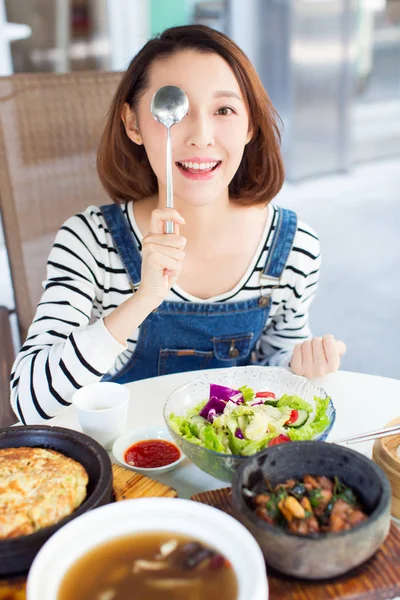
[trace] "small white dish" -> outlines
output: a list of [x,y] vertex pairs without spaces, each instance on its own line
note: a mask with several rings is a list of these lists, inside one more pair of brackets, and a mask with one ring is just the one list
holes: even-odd
[[[115,458],[123,467],[128,468],[141,474],[153,476],[157,474],[159,475],[167,472],[175,468],[184,460],[185,456],[176,444],[169,432],[161,427],[147,427],[147,428],[132,430],[117,438],[113,445],[112,451]],[[152,468],[143,468],[132,465],[126,462],[124,457],[127,449],[137,442],[148,440],[154,440],[156,439],[165,440],[173,444],[180,451],[180,458],[172,463],[164,466]]]

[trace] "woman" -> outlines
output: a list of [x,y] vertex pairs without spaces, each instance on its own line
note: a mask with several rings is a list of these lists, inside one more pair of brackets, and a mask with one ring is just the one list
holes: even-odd
[[[284,176],[275,111],[250,61],[227,36],[201,25],[167,29],[160,37],[149,41],[132,61],[121,82],[112,104],[98,154],[98,171],[103,184],[114,203],[105,207],[92,207],[68,220],[58,233],[48,261],[48,274],[45,289],[27,338],[15,362],[12,375],[12,403],[19,418],[26,423],[40,422],[54,416],[69,400],[75,389],[103,378],[123,382],[185,370],[249,364],[290,366],[295,373],[311,377],[337,370],[343,349],[331,335],[312,340],[308,324],[308,309],[316,290],[320,261],[318,236],[305,224],[298,223],[296,214],[269,204],[282,186]],[[153,119],[150,110],[151,97],[163,85],[175,85],[184,89],[189,99],[189,113],[173,130],[174,210],[166,208],[165,127]],[[174,220],[175,234],[164,234],[165,220]]]

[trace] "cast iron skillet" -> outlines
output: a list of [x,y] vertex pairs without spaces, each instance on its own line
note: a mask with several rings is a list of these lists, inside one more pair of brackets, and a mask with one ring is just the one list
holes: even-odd
[[89,478],[87,489],[87,497],[80,507],[70,515],[52,526],[46,527],[32,534],[0,541],[0,577],[13,576],[26,573],[39,550],[49,537],[69,521],[91,509],[110,503],[112,499],[112,471],[110,458],[107,453],[95,440],[84,434],[66,428],[37,425],[5,428],[0,430],[0,448],[17,447],[25,446],[30,447],[38,447],[55,450],[81,463],[87,471]]

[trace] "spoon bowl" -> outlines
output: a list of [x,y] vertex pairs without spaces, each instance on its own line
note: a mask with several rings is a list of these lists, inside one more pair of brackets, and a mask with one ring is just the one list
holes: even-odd
[[169,128],[173,125],[181,121],[188,111],[189,103],[186,93],[180,88],[176,86],[164,86],[157,91],[154,95],[151,102],[151,111],[154,118],[159,122]]

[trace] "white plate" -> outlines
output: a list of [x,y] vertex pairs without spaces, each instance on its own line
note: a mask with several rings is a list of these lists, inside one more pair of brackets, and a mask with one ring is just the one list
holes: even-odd
[[[167,429],[152,427],[147,428],[132,430],[119,437],[114,443],[112,448],[113,454],[118,463],[125,467],[142,474],[151,476],[163,474],[175,468],[184,460],[185,456],[176,444]],[[153,468],[141,468],[130,464],[125,461],[124,456],[127,449],[136,442],[147,440],[159,439],[168,441],[174,444],[180,452],[180,457],[177,461],[161,467]]]

